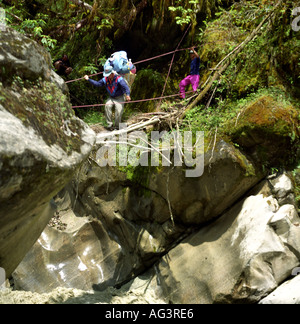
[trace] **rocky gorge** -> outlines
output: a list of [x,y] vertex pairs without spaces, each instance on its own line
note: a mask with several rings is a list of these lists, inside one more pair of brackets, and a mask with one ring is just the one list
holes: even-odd
[[[242,110],[235,123],[230,120],[226,138],[216,138],[213,144],[206,141],[203,150],[203,175],[188,179],[185,166],[159,167],[146,166],[124,167],[100,166],[96,153],[104,146],[99,143],[99,135],[73,114],[65,82],[52,71],[50,56],[44,49],[28,38],[8,28],[6,32],[0,34],[0,214],[0,265],[14,286],[0,291],[0,303],[172,303],[176,304],[299,303],[299,277],[293,276],[300,263],[300,217],[295,193],[299,183],[299,173],[282,170],[270,175],[263,166],[266,161],[276,162],[286,159],[299,148],[299,110],[293,107],[285,108],[272,98],[262,96]],[[294,142],[289,141],[293,132]]]

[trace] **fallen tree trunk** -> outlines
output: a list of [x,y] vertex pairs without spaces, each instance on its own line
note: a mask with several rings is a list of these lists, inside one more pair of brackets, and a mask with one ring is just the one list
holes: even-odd
[[106,138],[118,136],[142,129],[146,128],[145,127],[157,124],[161,122],[177,116],[179,112],[175,111],[160,117],[156,116],[155,116],[149,120],[133,124],[123,129],[117,130],[110,132],[101,133],[97,134],[97,138],[96,143],[100,143]]

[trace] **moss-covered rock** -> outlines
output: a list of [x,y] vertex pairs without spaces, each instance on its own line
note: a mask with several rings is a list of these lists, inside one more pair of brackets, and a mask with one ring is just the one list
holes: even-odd
[[[135,100],[153,98],[161,96],[164,85],[165,80],[161,74],[151,69],[145,69],[138,72],[135,80],[133,84],[132,95]],[[154,111],[157,105],[157,101],[149,101],[146,106],[144,102],[136,104],[135,109],[142,110],[140,111],[145,111],[145,107],[147,107],[147,111]]]
[[273,167],[288,167],[297,161],[298,155],[300,136],[299,128],[300,126],[299,111],[290,105],[286,105],[276,100],[270,96],[265,95],[258,98],[244,107],[235,120],[230,122],[227,126],[229,134],[234,142],[241,146],[245,151],[251,155],[264,166]]
[[50,201],[72,177],[74,172],[88,156],[95,141],[95,133],[74,116],[63,81],[51,70],[51,60],[49,54],[41,47],[33,41],[22,35],[8,28],[5,32],[0,32],[0,58],[2,69],[0,69],[0,216],[0,266],[6,270],[6,275],[10,276],[13,271],[37,239],[53,214],[53,209],[49,205]]
[[[143,166],[111,167],[100,167],[97,155],[84,164],[65,192],[60,194],[62,220],[69,225],[60,232],[47,228],[13,275],[19,287],[25,289],[29,288],[39,292],[46,292],[57,286],[65,286],[81,289],[97,289],[102,290],[109,286],[121,285],[137,273],[143,272],[149,265],[155,262],[172,247],[179,239],[220,215],[259,181],[262,176],[245,156],[234,146],[223,141],[218,141],[213,149],[207,151],[203,160],[204,174],[196,178],[186,178],[186,166],[178,167],[147,167]],[[64,274],[64,279],[59,274],[62,270]],[[38,264],[34,269],[31,264]]]
[[241,43],[245,38],[245,34],[238,27],[234,25],[231,18],[229,14],[224,13],[220,19],[213,21],[209,23],[205,31],[201,40],[204,43],[201,47],[199,52],[201,60],[206,69],[202,78],[203,81],[206,81],[207,77],[211,74],[211,69],[215,67],[230,51]]
[[34,81],[40,77],[44,79],[50,79],[51,71],[49,68],[51,61],[49,54],[40,46],[36,43],[25,37],[12,29],[6,28],[6,32],[1,32],[0,45],[0,64],[1,68],[0,81],[7,83],[11,82],[16,75],[28,80]]

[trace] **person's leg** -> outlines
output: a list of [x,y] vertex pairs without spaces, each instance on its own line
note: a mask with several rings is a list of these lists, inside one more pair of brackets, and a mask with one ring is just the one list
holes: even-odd
[[124,110],[124,100],[125,102],[124,96],[122,96],[114,99],[115,107],[115,127],[119,129],[119,126],[122,121],[122,117]]
[[105,115],[107,123],[109,128],[113,126],[112,117],[112,111],[114,104],[113,100],[111,98],[107,100],[105,107]]
[[193,75],[191,79],[191,81],[192,87],[194,92],[196,92],[199,86],[200,80],[200,75]]
[[189,85],[191,84],[191,78],[190,78],[191,76],[190,75],[188,76],[180,82],[179,86],[180,90],[180,96],[183,100],[185,97],[185,88]]

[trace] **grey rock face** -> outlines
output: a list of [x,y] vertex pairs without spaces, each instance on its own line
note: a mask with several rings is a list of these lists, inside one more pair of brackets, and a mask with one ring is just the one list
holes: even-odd
[[[100,167],[91,154],[89,162],[84,164],[70,186],[56,198],[62,222],[68,226],[64,229],[47,228],[15,272],[14,277],[19,288],[36,291],[43,293],[60,286],[81,289],[97,289],[102,290],[110,286],[120,285],[148,268],[173,246],[178,239],[187,235],[201,224],[216,217],[250,188],[259,181],[259,177],[254,174],[249,175],[249,169],[254,170],[251,163],[232,146],[224,142],[219,142],[214,152],[209,151],[206,158],[204,175],[199,178],[186,178],[184,167],[160,169],[143,167],[133,170],[129,168],[126,173],[117,168]],[[170,207],[171,207],[175,225],[171,221]]]
[[0,33],[0,60],[2,69],[0,71],[0,237],[0,266],[6,270],[7,277],[11,274],[38,238],[53,214],[53,209],[49,204],[50,200],[63,188],[70,179],[78,166],[83,162],[90,152],[95,140],[95,134],[82,122],[75,117],[66,93],[62,93],[62,88],[51,82],[51,59],[47,52],[36,43],[8,28],[5,32]]
[[[241,302],[250,303],[258,302],[262,298],[275,289],[279,284],[290,276],[292,269],[298,265],[300,248],[300,220],[295,206],[288,204],[280,206],[276,198],[272,197],[272,185],[267,181],[259,189],[233,207],[215,222],[189,237],[167,254],[158,264],[158,278],[163,288],[165,297],[174,303],[237,303]],[[283,183],[278,177],[276,184]]]

